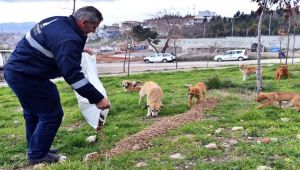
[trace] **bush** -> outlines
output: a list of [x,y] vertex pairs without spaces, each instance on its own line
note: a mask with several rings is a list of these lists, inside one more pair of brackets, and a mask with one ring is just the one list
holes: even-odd
[[219,75],[215,75],[212,77],[207,78],[206,82],[205,80],[205,84],[206,84],[208,89],[218,89],[223,88],[236,87],[236,83],[235,85],[231,80],[226,80],[222,81],[218,76]]

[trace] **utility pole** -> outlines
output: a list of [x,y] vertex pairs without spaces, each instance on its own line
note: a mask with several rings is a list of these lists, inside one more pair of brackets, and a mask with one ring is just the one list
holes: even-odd
[[269,19],[269,37],[271,34],[271,28],[272,18],[272,14],[274,13],[270,12],[269,16],[270,14]]
[[74,14],[75,10],[75,8],[76,0],[73,0],[73,10],[72,14]]

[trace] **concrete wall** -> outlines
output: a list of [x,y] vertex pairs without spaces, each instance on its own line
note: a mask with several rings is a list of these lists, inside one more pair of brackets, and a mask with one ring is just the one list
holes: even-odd
[[[182,48],[182,52],[184,53],[188,53],[188,49],[191,48],[212,48],[210,47],[219,48],[243,48],[250,49],[252,43],[254,43],[258,41],[258,37],[227,37],[223,38],[209,38],[187,39],[180,39],[176,40],[176,46],[180,48]],[[280,46],[280,37],[278,36],[262,36],[261,39],[262,44],[267,48],[278,47]],[[300,36],[298,35],[299,36],[295,36],[295,49],[300,48]],[[282,49],[287,47],[287,37],[285,36],[282,41],[281,45]],[[292,48],[293,42],[294,41],[293,36],[290,36],[290,49]],[[164,39],[163,38],[159,44],[160,48],[161,47],[163,46],[166,40]],[[173,47],[174,42],[171,39],[168,46]]]

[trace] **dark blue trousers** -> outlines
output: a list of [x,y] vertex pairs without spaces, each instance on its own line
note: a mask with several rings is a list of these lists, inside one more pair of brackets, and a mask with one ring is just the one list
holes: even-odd
[[63,116],[63,111],[61,105],[59,94],[55,84],[49,80],[36,78],[20,73],[8,70],[5,70],[4,73],[5,79],[10,87],[17,96],[23,108],[23,115],[25,120],[26,130],[26,136],[28,148],[28,160],[37,160],[45,157],[48,153],[58,129],[61,123]]

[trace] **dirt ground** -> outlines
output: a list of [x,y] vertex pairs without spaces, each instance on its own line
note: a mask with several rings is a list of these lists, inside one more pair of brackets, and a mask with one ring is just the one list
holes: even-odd
[[[118,57],[108,54],[98,54],[97,56],[96,54],[96,59],[98,63],[101,62],[105,62],[109,63],[114,62],[124,62],[124,58],[122,57]],[[143,61],[143,59],[139,57],[134,57],[129,60],[131,61]],[[125,60],[128,61],[128,58]]]
[[213,98],[210,98],[206,100],[206,101],[192,107],[189,111],[173,116],[164,117],[160,118],[157,118],[157,120],[154,124],[147,128],[118,142],[115,147],[105,153],[106,158],[107,157],[111,157],[122,153],[127,152],[145,149],[146,148],[151,147],[151,145],[150,140],[163,135],[167,133],[167,132],[180,126],[186,123],[187,123],[200,120],[203,118],[204,112],[206,109],[210,109],[215,107],[218,103],[217,99]]

